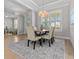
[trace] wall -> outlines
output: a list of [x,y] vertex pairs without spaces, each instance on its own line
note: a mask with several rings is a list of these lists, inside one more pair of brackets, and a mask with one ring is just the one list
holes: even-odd
[[23,34],[24,32],[24,16],[23,15],[19,15],[17,19],[18,21],[18,25],[16,26],[18,26],[17,30],[17,34]]
[[[70,27],[70,40],[74,48],[74,24],[72,22],[72,18],[69,19],[71,20],[70,24],[71,22]],[[73,14],[74,16],[74,0],[71,0],[70,5],[70,18],[71,16]],[[73,18],[74,20],[74,17]],[[73,12],[72,12],[72,11],[73,11]]]
[[[21,14],[20,16],[19,14],[17,21],[18,19],[18,29],[17,30],[18,34],[26,34],[27,32],[26,28],[27,28],[28,25],[31,24],[34,26],[35,26],[39,28],[40,26],[40,21],[41,23],[40,19],[41,20],[39,16],[38,17],[38,13],[34,12],[35,14],[36,15],[32,17],[32,15],[35,15],[31,13],[33,12],[29,11],[31,12]],[[61,10],[62,10],[62,18],[63,16],[62,21],[62,32],[55,32],[55,35],[58,36],[70,37],[70,28],[69,24],[70,26],[69,14],[70,10],[69,12],[69,6],[63,6],[65,7],[57,8]],[[5,19],[5,24],[9,26],[9,27],[13,27],[14,26],[10,24],[12,24],[12,21],[10,20],[6,20]],[[6,21],[10,22],[8,24]],[[54,10],[55,10],[55,9],[54,8]],[[58,9],[56,9],[56,10],[57,10]],[[53,11],[53,10],[52,9],[52,11]],[[35,17],[36,18],[34,18],[34,17]],[[35,22],[34,20],[35,19]],[[33,22],[32,23],[32,21],[33,21]]]
[[[15,29],[17,29],[17,33],[18,35],[23,34],[27,34],[27,29],[26,29],[28,25],[32,25],[32,14],[31,10],[28,11],[24,13],[25,12],[16,12],[17,15],[15,15],[12,13],[10,13],[6,11],[5,13],[4,24],[4,28],[6,28],[6,25],[10,31],[11,30],[12,30],[16,27],[14,26],[18,27]],[[15,26],[14,23],[15,25],[14,20],[17,20],[17,24]],[[15,18],[16,16],[16,19],[13,18]],[[11,11],[11,10],[10,9],[10,11]],[[7,16],[9,17],[6,17]],[[15,17],[13,17],[13,16],[14,16]]]
[[28,25],[32,25],[32,12],[31,11],[29,12],[24,14],[24,34],[27,34],[27,27]]
[[69,6],[65,6],[67,7],[63,7],[62,11],[63,9],[62,14],[63,17],[62,22],[62,31],[64,36],[69,37],[70,37],[70,29],[69,24],[70,26],[69,14],[70,10],[69,12]]
[[27,26],[32,24],[32,15],[31,10],[30,12],[19,14],[17,19],[18,21],[18,28],[17,29],[18,35],[23,34],[27,34]]
[[[70,10],[69,12],[69,6],[68,5],[60,8],[53,9],[50,11],[57,10],[61,10],[62,12],[62,31],[58,32],[55,32],[55,34],[56,36],[65,37],[69,38],[70,36],[70,28],[69,24],[70,26],[69,14]],[[36,23],[39,28],[40,25],[40,21],[41,21],[39,16],[37,16]]]
[[70,25],[70,40],[73,46],[74,46],[74,25]]
[[4,18],[4,28],[6,28],[6,25],[9,29],[12,28],[13,24],[12,25],[12,20],[9,18]]
[[4,14],[4,27],[5,29],[7,25],[8,29],[12,29],[14,27],[13,23],[14,25],[14,20],[12,16],[15,15],[13,13],[8,10],[5,9]]

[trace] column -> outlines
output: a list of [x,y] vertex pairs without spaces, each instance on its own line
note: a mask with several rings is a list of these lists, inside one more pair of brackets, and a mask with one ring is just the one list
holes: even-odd
[[35,26],[35,11],[32,10],[32,26]]

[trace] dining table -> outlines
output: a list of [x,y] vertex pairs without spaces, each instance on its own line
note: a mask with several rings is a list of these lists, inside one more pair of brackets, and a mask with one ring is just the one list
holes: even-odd
[[40,45],[41,46],[42,46],[42,42],[45,42],[45,39],[43,37],[44,35],[48,35],[49,31],[45,29],[41,29],[43,30],[35,30],[35,36],[41,36],[41,39],[39,39]]
[[35,36],[41,36],[46,35],[50,32],[48,30],[44,29],[42,30],[35,30]]

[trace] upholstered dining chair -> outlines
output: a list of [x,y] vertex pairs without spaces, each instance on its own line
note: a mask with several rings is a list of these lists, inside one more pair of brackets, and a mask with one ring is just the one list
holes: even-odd
[[36,40],[37,41],[42,37],[36,37],[34,31],[33,27],[31,26],[27,26],[27,36],[28,42],[27,46],[29,46],[29,41],[32,41],[33,43],[33,49],[35,49]]
[[44,35],[43,38],[47,40],[48,40],[49,44],[49,48],[51,45],[52,43],[53,45],[54,39],[54,32],[55,28],[53,27],[51,27],[48,29],[49,31],[48,35]]
[[52,36],[53,42],[51,40],[52,45],[53,43],[55,41],[54,38],[55,29],[56,27],[55,26],[53,27]]

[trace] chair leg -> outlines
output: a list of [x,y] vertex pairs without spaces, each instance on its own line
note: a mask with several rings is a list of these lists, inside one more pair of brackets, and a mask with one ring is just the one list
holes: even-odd
[[52,45],[54,41],[55,41],[53,36],[51,39],[51,43]]
[[40,42],[40,46],[42,46],[42,39],[40,39],[39,42]]
[[31,40],[28,40],[28,42],[27,46],[29,47],[29,41]]
[[43,39],[44,44],[45,43],[45,39]]
[[53,36],[53,43],[55,41]]
[[51,37],[51,44],[53,44],[53,39]]
[[51,47],[51,44],[49,39],[49,47]]
[[35,49],[35,47],[36,41],[33,41],[34,45],[33,49]]

